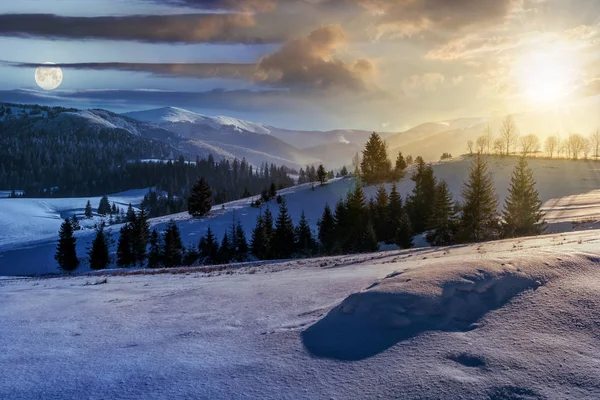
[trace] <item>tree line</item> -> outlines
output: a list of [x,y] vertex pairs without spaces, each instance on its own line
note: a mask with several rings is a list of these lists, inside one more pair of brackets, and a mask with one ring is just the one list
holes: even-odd
[[517,154],[528,157],[542,152],[549,158],[583,159],[587,160],[591,158],[598,160],[600,156],[600,129],[587,136],[576,133],[572,133],[562,139],[559,135],[553,135],[546,138],[543,143],[536,134],[519,135],[515,121],[510,115],[503,119],[498,136],[495,137],[488,126],[485,133],[474,141],[467,141],[467,149],[469,154],[479,153],[486,154],[506,155]]

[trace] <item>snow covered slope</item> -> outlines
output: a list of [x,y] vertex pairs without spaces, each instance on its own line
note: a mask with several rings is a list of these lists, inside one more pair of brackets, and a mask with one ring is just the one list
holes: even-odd
[[[529,163],[534,172],[540,197],[545,202],[544,209],[548,214],[549,232],[563,232],[600,227],[600,175],[598,171],[600,164],[581,161],[531,159]],[[54,255],[58,228],[60,224],[59,218],[70,214],[70,200],[55,200],[66,203],[66,207],[47,212],[41,205],[47,200],[13,199],[0,199],[0,221],[10,221],[11,228],[0,241],[0,275],[18,275],[57,272]],[[153,219],[150,224],[160,230],[164,229],[169,219],[174,218],[180,227],[184,244],[197,244],[209,225],[219,238],[230,226],[234,212],[249,236],[254,227],[259,210],[250,206],[251,198],[225,204],[225,208],[215,206],[210,217],[201,219],[193,219],[186,213]],[[351,189],[354,183],[352,179],[334,180],[324,187],[316,186],[314,191],[310,190],[310,185],[303,185],[279,191],[285,197],[293,220],[297,222],[303,209],[312,228],[316,231],[318,220],[326,203],[332,206]],[[467,176],[470,160],[464,159],[434,164],[435,176],[446,181],[455,198],[460,198],[462,185]],[[491,157],[489,163],[501,203],[506,196],[516,159],[497,158]],[[93,231],[78,232],[78,253],[83,257],[92,239]],[[397,185],[403,198],[412,190],[413,184],[408,175]],[[273,201],[262,208],[268,207],[276,216],[279,206]],[[369,187],[364,190],[368,198],[376,193],[376,187]],[[117,241],[119,225],[108,228]],[[81,213],[86,199],[79,199],[77,205]],[[19,208],[3,214],[6,205]],[[30,211],[19,212],[20,207],[27,209],[31,207]],[[85,271],[86,266],[83,262],[81,269]],[[20,212],[29,217],[19,217]],[[49,212],[53,219],[46,219]],[[21,235],[16,232],[27,232]]]
[[597,343],[600,336],[600,233],[591,231],[438,249],[424,249],[297,261],[211,273],[189,272],[176,275],[85,277],[50,279],[0,279],[0,397],[14,400],[82,398],[95,399],[169,398],[352,399],[600,399],[600,348]]

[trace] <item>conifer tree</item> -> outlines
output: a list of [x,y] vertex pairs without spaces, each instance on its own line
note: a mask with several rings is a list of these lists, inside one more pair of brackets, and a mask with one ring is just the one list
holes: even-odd
[[432,167],[426,164],[422,158],[418,157],[416,161],[417,168],[411,179],[415,184],[412,194],[407,198],[406,205],[406,211],[408,212],[410,220],[413,226],[414,233],[421,233],[428,229],[428,222],[431,214],[432,214],[435,201],[435,189],[436,181]]
[[378,242],[375,231],[372,224],[369,222],[366,226],[361,233],[360,241],[357,247],[357,251],[361,253],[369,252],[373,252],[379,250]]
[[269,190],[269,196],[271,200],[277,196],[277,189],[275,183],[271,183]]
[[389,209],[389,197],[385,187],[379,186],[377,190],[376,196],[374,201],[375,205],[375,212],[372,221],[378,241],[385,241],[389,240],[389,228],[390,224]]
[[407,168],[407,164],[401,151],[400,151],[396,160],[395,166],[395,170],[397,174],[400,174],[397,176],[401,176],[406,168]]
[[326,204],[322,215],[318,223],[318,236],[322,249],[326,254],[330,254],[334,252],[336,239],[336,234],[335,230],[336,222],[335,218],[328,204]]
[[509,190],[509,195],[505,202],[503,214],[503,233],[505,237],[509,237],[530,236],[542,234],[545,229],[544,215],[541,211],[542,202],[540,201],[538,192],[535,188],[535,180],[533,176],[533,171],[529,168],[525,157],[521,157],[513,173]]
[[345,217],[346,240],[342,245],[342,249],[347,252],[358,252],[361,248],[361,241],[364,235],[364,230],[367,226],[368,220],[367,208],[365,195],[361,184],[357,182],[353,191],[348,193],[346,203],[346,213]]
[[133,208],[131,203],[129,203],[126,215],[126,222],[130,223],[134,223],[136,219],[136,214]]
[[464,184],[462,194],[464,200],[462,214],[460,221],[459,239],[463,242],[475,242],[493,239],[497,237],[498,231],[497,198],[491,174],[488,169],[487,163],[481,154],[477,154],[472,160],[468,179]]
[[110,262],[110,259],[108,243],[106,236],[104,232],[104,225],[100,225],[96,230],[96,234],[94,240],[93,240],[91,249],[88,251],[89,263],[91,270],[101,270],[106,268]]
[[307,182],[306,175],[304,169],[300,168],[298,182],[299,185]]
[[188,266],[190,266],[197,262],[199,257],[199,254],[195,246],[189,245],[185,250],[182,261],[183,265]]
[[366,184],[373,184],[383,182],[389,179],[391,171],[391,163],[388,158],[387,153],[387,145],[377,133],[373,132],[370,137],[362,153],[363,154],[363,158],[360,164],[362,176],[362,178]]
[[345,177],[348,176],[349,173],[347,167],[344,165],[340,171],[340,175],[341,177]]
[[79,260],[76,253],[76,239],[73,235],[73,228],[68,218],[61,224],[61,227],[59,233],[59,239],[55,256],[54,257],[58,264],[61,270],[70,272],[75,270],[79,264]]
[[115,203],[113,202],[111,209],[111,214],[113,215],[117,215],[118,213],[118,209]]
[[249,250],[248,246],[245,232],[241,223],[238,218],[234,223],[232,228],[233,248],[234,259],[239,262],[245,261],[248,255]]
[[132,249],[132,241],[133,231],[132,224],[129,223],[120,228],[120,234],[117,247],[117,265],[121,267],[127,267],[131,266],[135,264],[135,256]]
[[230,263],[233,257],[232,254],[233,250],[232,249],[232,245],[230,241],[229,236],[227,233],[225,233],[222,240],[219,250],[218,257],[219,259],[219,263],[224,264],[226,264]]
[[313,254],[315,247],[315,243],[312,231],[309,225],[306,217],[304,211],[302,211],[300,220],[298,225],[295,229],[296,245],[296,251],[303,255],[309,255]]
[[200,255],[199,253],[200,258],[204,264],[214,264],[219,262],[219,244],[217,240],[212,231],[211,227],[209,226],[206,234],[200,241],[199,247]]
[[71,223],[74,231],[78,231],[81,230],[81,226],[79,222],[79,220],[75,214],[72,216]]
[[266,246],[265,259],[269,259],[273,257],[272,246],[274,235],[274,221],[273,216],[269,208],[267,207],[264,214],[264,222],[265,230]]
[[150,248],[148,254],[148,268],[156,268],[160,265],[162,260],[161,249],[162,245],[160,236],[157,230],[153,229],[150,235]]
[[284,199],[280,206],[279,214],[275,223],[275,228],[273,237],[271,241],[271,249],[274,257],[281,259],[291,257],[294,251],[295,243],[295,238],[294,225],[288,211],[286,203]]
[[347,228],[349,224],[348,217],[348,212],[345,200],[340,199],[336,204],[334,213],[335,227],[335,237],[336,239],[334,244],[338,250],[345,250],[349,235],[349,231]]
[[110,213],[110,208],[111,210],[110,203],[108,198],[105,194],[101,199],[99,203],[98,210],[98,214],[104,216]]
[[309,180],[310,182],[314,182],[317,181],[317,174],[314,165],[311,165],[309,169],[308,170]]
[[250,246],[252,255],[254,255],[258,259],[267,259],[267,241],[264,218],[262,214],[258,214],[257,221],[252,233],[251,242]]
[[149,238],[150,230],[144,205],[142,202],[140,210],[135,220],[131,225],[131,244],[133,256],[135,260],[139,265],[143,265],[146,259],[146,254]]
[[402,199],[400,195],[397,190],[396,184],[394,183],[391,190],[389,195],[387,215],[385,234],[383,241],[387,243],[391,243],[395,242],[396,232],[398,223],[405,213],[403,207]]
[[322,164],[318,166],[317,173],[317,178],[320,183],[321,186],[323,186],[327,180],[327,173],[323,165]]
[[455,203],[445,181],[440,181],[436,186],[436,191],[434,208],[429,221],[429,226],[433,230],[427,234],[427,239],[432,246],[450,245],[455,243],[455,238],[457,225],[455,207]]
[[88,200],[85,208],[85,212],[84,213],[85,217],[89,219],[93,217],[93,213],[91,204],[90,200]]
[[402,249],[407,249],[413,247],[413,236],[412,225],[407,213],[403,211],[401,216],[397,221],[395,235],[395,243]]
[[184,247],[181,238],[180,232],[178,227],[174,220],[170,220],[167,225],[164,235],[164,239],[163,241],[164,245],[162,255],[164,266],[168,268],[171,267],[177,267],[181,265]]
[[205,178],[201,177],[199,181],[193,185],[190,196],[188,198],[188,213],[194,217],[201,217],[207,215],[210,211],[212,207],[212,191]]

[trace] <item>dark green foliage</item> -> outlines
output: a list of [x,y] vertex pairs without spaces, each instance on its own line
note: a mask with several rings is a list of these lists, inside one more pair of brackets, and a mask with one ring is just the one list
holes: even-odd
[[379,186],[374,201],[374,207],[375,209],[371,221],[375,231],[378,241],[385,242],[391,240],[390,222],[389,197],[386,190],[383,186]]
[[182,262],[184,266],[190,266],[197,262],[199,257],[199,254],[195,246],[188,246],[185,251]]
[[487,163],[481,154],[477,154],[472,160],[468,179],[464,184],[462,194],[464,199],[458,237],[461,242],[476,242],[494,239],[498,237],[498,232],[499,224],[497,212],[497,198],[491,175],[488,169]]
[[327,180],[327,176],[328,176],[323,165],[322,164],[318,166],[317,173],[317,178],[321,185],[324,185]]
[[55,256],[54,257],[58,264],[61,270],[70,272],[75,270],[79,264],[79,260],[76,253],[76,239],[73,235],[73,229],[70,220],[66,219],[61,225],[59,233],[59,239]]
[[98,214],[104,216],[110,213],[111,209],[110,203],[108,198],[105,194],[101,199],[99,203],[98,210]]
[[212,207],[212,191],[205,178],[201,177],[199,181],[192,186],[191,194],[188,198],[188,213],[194,217],[201,217],[207,215],[210,211]]
[[102,225],[96,229],[96,234],[94,239],[92,243],[92,246],[88,253],[90,268],[93,270],[101,270],[106,268],[110,262],[109,247],[107,238],[104,232],[104,226]]
[[368,223],[365,228],[364,228],[360,238],[360,242],[356,250],[361,253],[369,252],[373,252],[379,250],[378,242],[375,231],[371,223]]
[[335,230],[342,235],[338,237],[341,249],[344,253],[354,253],[364,251],[364,246],[362,242],[364,238],[364,232],[369,221],[369,218],[365,195],[361,184],[357,182],[354,190],[348,193],[346,198],[345,207],[339,207],[340,216],[337,215],[338,208],[336,206],[336,218],[339,223]]
[[318,223],[318,236],[322,249],[325,254],[330,254],[334,252],[336,241],[336,221],[334,216],[328,204],[326,204],[322,215]]
[[344,165],[340,171],[340,175],[341,177],[345,177],[348,176],[349,173],[346,166]]
[[168,268],[181,266],[183,253],[184,249],[178,227],[174,220],[170,220],[167,225],[164,235],[163,243],[164,243],[162,254],[162,259],[164,266]]
[[131,203],[129,203],[126,215],[126,222],[130,223],[134,223],[136,219],[136,215]]
[[404,170],[407,168],[407,164],[402,153],[403,152],[399,152],[395,165],[395,172],[398,174],[403,174]]
[[160,266],[162,261],[161,247],[162,247],[161,237],[156,229],[153,229],[150,235],[150,248],[148,254],[148,268],[156,268]]
[[109,212],[113,215],[117,215],[118,213],[118,209],[115,203],[113,202],[111,209],[111,212]]
[[132,253],[135,260],[139,265],[143,265],[146,259],[146,254],[150,232],[146,211],[144,206],[142,203],[140,210],[135,219],[131,224],[131,241]]
[[436,181],[432,167],[426,164],[421,157],[416,157],[417,168],[411,179],[415,184],[412,194],[407,198],[406,205],[406,210],[413,225],[413,229],[414,233],[421,233],[428,229],[428,224],[429,218],[432,213],[435,202],[435,191]]
[[233,258],[233,250],[229,235],[225,232],[220,246],[218,255],[219,263],[226,264],[231,262]]
[[241,223],[239,220],[234,219],[231,235],[232,237],[232,243],[233,257],[235,261],[242,262],[246,260],[248,256],[249,250],[248,246],[245,232]]
[[92,218],[93,214],[91,203],[89,200],[88,200],[86,205],[84,214],[87,219]]
[[406,164],[408,165],[412,165],[414,161],[413,162],[413,157],[410,155],[409,154],[406,158]]
[[269,188],[269,195],[271,199],[276,197],[277,195],[277,189],[275,183],[271,183],[271,184]]
[[275,224],[275,228],[271,243],[272,257],[280,259],[290,258],[294,252],[295,244],[295,234],[294,225],[288,211],[285,199],[281,203],[278,216]]
[[434,246],[438,246],[455,244],[457,227],[456,211],[455,203],[445,181],[440,181],[436,186],[436,191],[434,208],[429,220],[429,225],[432,231],[428,233],[427,238],[428,242]]
[[364,155],[360,165],[361,169],[362,178],[365,183],[369,185],[384,182],[390,178],[391,174],[391,163],[388,158],[387,153],[387,146],[386,144],[377,133],[373,132],[370,137],[362,153]]
[[134,265],[136,260],[132,249],[133,233],[133,229],[132,224],[128,223],[121,228],[117,248],[117,265],[121,267],[128,267]]
[[298,226],[295,229],[295,235],[296,251],[300,254],[305,256],[309,256],[313,254],[315,250],[316,246],[312,231],[309,225],[303,210],[301,216]]
[[251,240],[251,251],[252,255],[261,260],[268,258],[269,240],[267,236],[265,224],[265,219],[263,215],[259,214],[255,227],[253,230]]
[[542,234],[545,230],[544,214],[540,211],[542,204],[535,186],[535,182],[532,170],[529,168],[525,157],[521,157],[513,173],[509,190],[509,195],[505,202],[503,214],[503,233],[505,237],[509,237],[530,236]]
[[219,262],[219,244],[217,240],[212,231],[211,227],[209,225],[206,235],[200,240],[199,247],[199,256],[203,264],[215,264]]
[[81,226],[80,225],[79,220],[76,215],[73,215],[71,220],[71,224],[73,228],[74,232],[75,231],[81,230]]
[[412,225],[409,217],[406,212],[402,212],[402,214],[396,222],[395,243],[402,249],[407,249],[413,247],[413,242],[412,238],[413,236]]

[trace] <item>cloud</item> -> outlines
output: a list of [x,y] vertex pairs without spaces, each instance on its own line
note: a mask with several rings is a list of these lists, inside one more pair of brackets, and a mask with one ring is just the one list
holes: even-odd
[[[164,76],[173,75],[182,77],[203,78],[223,78],[251,80],[255,72],[256,64],[226,63],[133,63],[107,62],[99,63],[92,62],[88,63],[73,63],[55,64],[53,66],[65,69],[86,70],[116,70],[121,71],[144,72],[160,76]],[[35,63],[19,63],[4,61],[0,60],[0,64],[22,68],[29,68],[48,67],[48,65]]]
[[[232,10],[255,11],[271,11],[275,9],[278,2],[277,0],[167,0],[166,2],[173,5],[191,7],[206,10]],[[151,0],[154,2],[164,4],[166,0]]]
[[435,91],[445,82],[445,78],[443,74],[439,73],[426,73],[422,75],[414,75],[408,78],[403,81],[403,87],[405,91],[410,92],[421,90],[421,89],[427,92],[431,92]]
[[98,17],[70,17],[47,14],[0,14],[0,36],[27,37],[39,37],[55,39],[89,39],[124,40],[146,42],[161,42],[196,43],[204,42],[219,43],[245,43],[243,44],[283,42],[288,37],[278,29],[270,31],[257,26],[253,15],[249,13],[216,13],[212,14],[149,15],[108,16]]
[[349,63],[337,59],[334,53],[338,48],[346,43],[346,34],[339,25],[329,25],[318,28],[305,37],[301,37],[288,41],[277,51],[262,58],[259,62],[257,68],[256,80],[278,86],[301,89],[343,90],[360,91],[367,90],[368,86],[366,80],[374,71],[374,66],[369,60],[359,59]]

